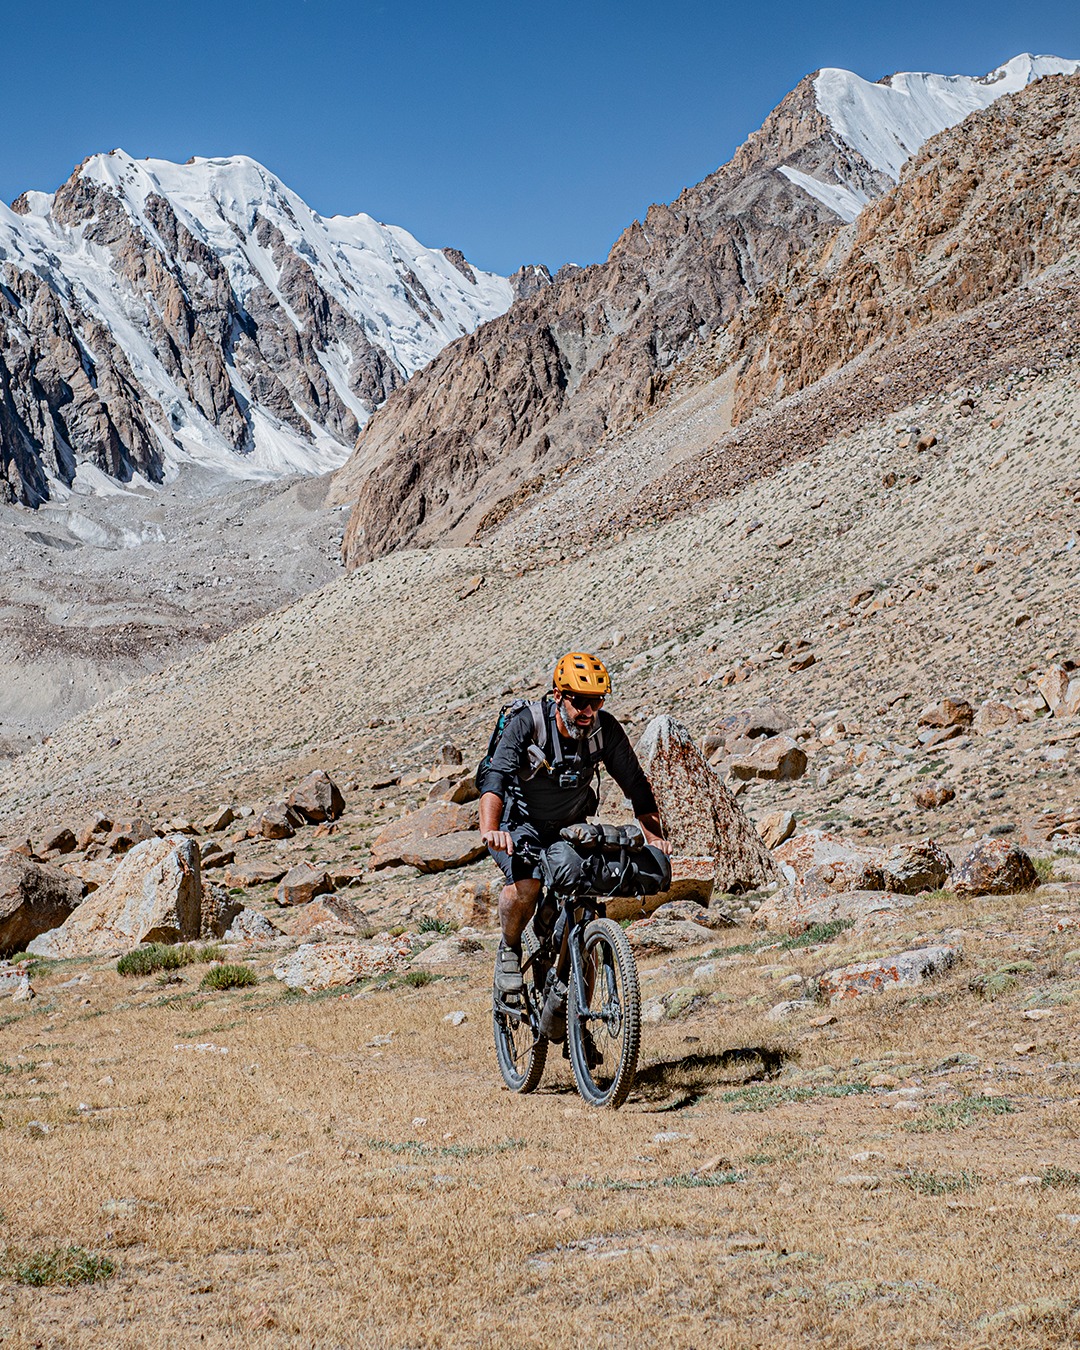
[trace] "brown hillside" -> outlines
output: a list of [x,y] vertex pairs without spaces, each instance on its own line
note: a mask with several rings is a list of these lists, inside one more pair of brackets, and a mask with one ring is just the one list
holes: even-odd
[[836,217],[776,171],[783,162],[814,172],[842,160],[847,173],[871,171],[837,144],[815,104],[810,76],[786,98],[728,164],[668,205],[656,205],[622,234],[606,263],[585,269],[518,301],[507,314],[456,342],[391,398],[365,428],[352,458],[337,477],[338,500],[358,499],[345,540],[346,561],[353,565],[403,545],[468,541],[492,506],[521,488],[522,478],[539,479],[640,418],[654,401],[662,374],[729,319],[765,282],[783,272],[796,253],[829,237],[840,227]]

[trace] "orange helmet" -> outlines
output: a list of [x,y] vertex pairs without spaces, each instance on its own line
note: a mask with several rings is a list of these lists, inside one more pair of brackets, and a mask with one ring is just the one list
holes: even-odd
[[571,652],[563,656],[556,665],[553,676],[553,687],[558,691],[605,696],[611,692],[611,681],[607,669],[597,657],[587,653]]

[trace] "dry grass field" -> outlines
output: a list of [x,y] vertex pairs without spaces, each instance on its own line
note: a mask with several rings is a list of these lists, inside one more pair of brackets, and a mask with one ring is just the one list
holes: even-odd
[[[486,951],[417,988],[397,977],[327,997],[292,995],[270,975],[273,952],[252,953],[257,986],[214,993],[200,989],[204,964],[141,979],[120,977],[111,961],[54,963],[34,970],[35,1001],[0,1005],[1,1343],[6,1346],[504,1346],[1023,1346],[1074,1345],[1080,1337],[1080,891],[1068,883],[1023,896],[966,903],[932,894],[896,930],[832,936],[824,945],[792,948],[744,928],[718,933],[716,947],[641,961],[645,1002],[677,1013],[645,1027],[640,1083],[620,1113],[593,1112],[575,1094],[567,1065],[554,1053],[539,1093],[519,1098],[502,1088],[492,1052]],[[797,976],[945,934],[963,946],[964,961],[946,976],[921,988],[810,1009],[780,1023],[764,1016]],[[97,1282],[57,1283],[71,1263]]]

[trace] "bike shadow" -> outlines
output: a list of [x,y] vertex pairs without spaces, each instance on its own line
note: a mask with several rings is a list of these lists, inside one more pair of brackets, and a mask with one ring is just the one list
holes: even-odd
[[742,1046],[726,1048],[715,1052],[694,1051],[685,1055],[652,1062],[639,1067],[629,1102],[636,1102],[646,1109],[658,1112],[676,1111],[697,1103],[713,1088],[721,1086],[731,1087],[769,1079],[779,1075],[789,1056],[775,1046]]

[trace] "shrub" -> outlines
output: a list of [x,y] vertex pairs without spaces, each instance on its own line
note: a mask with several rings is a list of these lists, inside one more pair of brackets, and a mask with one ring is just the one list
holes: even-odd
[[449,935],[453,930],[453,924],[430,915],[425,915],[419,921],[417,928],[417,933],[435,933],[442,936]]
[[121,957],[117,963],[117,972],[124,976],[146,976],[162,970],[175,970],[191,964],[216,960],[220,957],[221,949],[217,944],[210,944],[199,947],[192,944],[175,944],[153,943],[135,949]]
[[253,986],[258,983],[258,977],[251,967],[238,963],[227,963],[210,967],[202,977],[201,988],[213,990],[223,990]]
[[116,1272],[116,1263],[108,1257],[91,1252],[80,1246],[73,1245],[50,1250],[28,1253],[9,1248],[0,1259],[0,1276],[21,1284],[39,1287],[54,1285],[72,1286],[77,1284],[104,1281]]
[[403,983],[411,987],[417,988],[422,987],[436,981],[439,977],[431,971],[420,969],[408,971],[403,978]]

